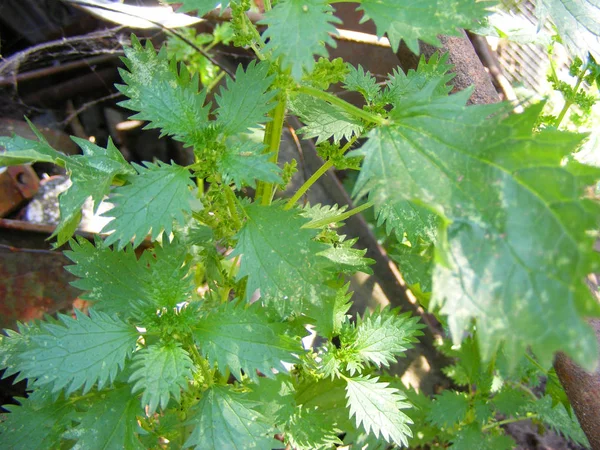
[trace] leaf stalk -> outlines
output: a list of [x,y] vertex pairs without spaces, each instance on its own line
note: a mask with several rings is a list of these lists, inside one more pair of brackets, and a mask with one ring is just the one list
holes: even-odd
[[358,118],[365,120],[365,121],[379,125],[384,125],[388,124],[388,120],[359,108],[332,94],[310,86],[299,86],[298,92],[318,98],[341,108],[348,113]]
[[[285,206],[283,210],[289,210],[320,177],[330,168],[334,166],[333,160],[327,160],[309,179],[308,178],[293,196],[292,196]],[[358,135],[354,135],[344,146],[341,150],[342,155],[355,143],[358,138]]]
[[329,168],[335,166],[331,160],[327,160],[317,171],[315,171],[311,177],[304,182],[304,183],[290,199],[285,206],[284,209],[287,210],[291,209],[294,205],[305,193]]

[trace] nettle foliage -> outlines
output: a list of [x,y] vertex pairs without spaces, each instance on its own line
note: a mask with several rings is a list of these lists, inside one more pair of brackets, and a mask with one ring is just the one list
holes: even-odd
[[[534,130],[543,105],[530,106],[521,114],[512,114],[508,105],[466,106],[471,90],[449,95],[451,78],[446,57],[435,56],[410,72],[395,71],[383,86],[366,70],[323,58],[339,23],[326,0],[282,0],[266,7],[262,36],[245,15],[249,2],[231,2],[233,43],[253,48],[258,59],[228,78],[211,105],[186,66],[134,38],[125,51],[121,105],[152,127],[192,148],[197,162],[187,167],[164,162],[129,164],[110,140],[106,149],[74,137],[83,154],[69,157],[52,148],[32,124],[38,139],[0,138],[0,165],[49,161],[65,168],[73,184],[60,198],[61,219],[55,233],[58,245],[69,244],[70,271],[92,305],[88,315],[78,312],[8,330],[0,345],[0,367],[29,381],[30,396],[12,407],[1,425],[3,445],[13,448],[127,448],[267,449],[281,447],[276,435],[295,449],[329,448],[344,443],[361,447],[450,442],[454,448],[509,448],[496,416],[535,418],[585,444],[585,438],[557,386],[541,399],[528,397],[526,385],[547,370],[556,351],[564,351],[585,368],[593,368],[599,351],[585,318],[600,315],[600,308],[586,288],[584,277],[598,267],[593,234],[599,215],[598,205],[584,196],[586,187],[598,180],[600,171],[568,159],[584,136],[550,129]],[[455,346],[444,349],[459,360],[445,372],[468,392],[447,391],[432,400],[405,388],[383,370],[409,350],[421,333],[418,320],[386,307],[350,320],[350,293],[344,275],[370,270],[371,261],[336,229],[350,215],[372,206],[380,224],[403,244],[393,253],[418,295],[446,320]],[[486,16],[489,2],[466,0],[408,2],[363,0],[358,6],[397,50],[401,38],[415,51],[419,40],[436,44],[438,34],[452,34]],[[279,167],[277,157],[284,117],[289,110],[304,120],[303,136],[316,139],[325,166],[287,201],[273,199],[289,180],[295,166]],[[328,167],[360,169],[353,195],[368,202],[355,209],[296,204],[298,199]],[[111,205],[105,240],[72,239],[84,201],[91,196],[96,207],[107,198]],[[325,91],[336,82],[363,95],[366,106],[358,108]],[[203,14],[217,6],[213,0],[185,0],[181,9]],[[309,330],[320,337],[316,346],[302,345]],[[367,140],[362,147],[349,151],[359,136]],[[264,138],[256,141],[257,129],[264,130]]]

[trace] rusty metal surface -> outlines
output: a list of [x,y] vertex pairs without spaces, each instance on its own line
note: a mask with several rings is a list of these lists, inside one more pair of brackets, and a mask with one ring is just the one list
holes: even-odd
[[4,171],[0,172],[0,217],[3,217],[17,209],[36,194],[40,185],[38,176],[30,166],[26,165],[7,167]]
[[70,309],[81,291],[68,284],[76,278],[63,269],[71,262],[58,250],[50,250],[50,243],[47,239],[55,228],[50,226],[36,225],[21,221],[5,219],[0,219],[0,328],[14,328],[16,321],[25,321],[40,318],[45,314]]
[[20,248],[0,244],[0,328],[11,328],[15,326],[16,321],[26,321],[40,318],[47,313],[52,313],[69,308],[82,292],[68,284],[76,278],[72,275],[65,271],[63,267],[71,262],[60,252],[40,249]]
[[[62,253],[66,246],[51,251],[52,242],[48,238],[55,231],[55,226],[28,223],[24,221],[0,218],[0,328],[14,328],[16,321],[25,321],[40,318],[44,315],[86,306],[87,303],[78,298],[83,293],[69,283],[77,278],[65,270],[63,266],[73,264]],[[138,258],[142,252],[152,246],[152,242],[147,237],[136,250]],[[96,236],[92,233],[77,231],[76,234],[92,241]]]

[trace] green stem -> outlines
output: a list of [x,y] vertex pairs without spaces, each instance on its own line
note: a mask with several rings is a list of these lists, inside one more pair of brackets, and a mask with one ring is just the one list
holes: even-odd
[[272,9],[271,0],[264,0],[264,8],[265,12],[266,12]]
[[334,166],[333,162],[330,160],[328,160],[307,180],[304,183],[287,203],[283,209],[288,210],[294,206],[294,205],[314,183],[330,168]]
[[235,269],[237,268],[237,264],[239,263],[240,255],[237,255],[233,260],[228,275],[229,279],[232,279],[234,274]]
[[232,189],[229,185],[225,185],[225,193],[227,200],[229,212],[231,218],[234,226],[236,230],[241,229],[242,225],[237,212],[235,195]]
[[301,228],[320,228],[326,225],[343,221],[350,217],[367,209],[372,206],[373,206],[373,202],[369,201],[364,204],[357,207],[351,210],[335,216],[333,217],[328,217],[320,220],[312,221],[302,226]]
[[481,430],[483,431],[489,429],[498,427],[502,425],[513,423],[521,421],[533,419],[538,417],[538,415],[530,415],[532,416],[517,418],[507,419],[489,424],[482,427]]
[[[557,119],[556,124],[556,128],[558,128],[565,116],[569,109],[574,103],[572,100],[566,100],[564,105]],[[576,95],[583,80],[585,74],[587,70],[587,67],[583,67],[578,78],[573,90],[573,96]]]
[[543,367],[539,364],[540,363],[533,358],[533,357],[528,354],[526,354],[526,358],[543,373],[546,374],[547,374],[548,371]]
[[251,45],[250,46],[256,55],[259,60],[263,61],[266,59],[265,57],[254,42],[253,42],[249,44]]
[[556,126],[557,128],[559,127],[569,108],[573,105],[573,101],[567,100],[569,101],[565,101],[565,104],[562,109],[558,117],[556,122]]
[[[277,164],[278,160],[278,156],[285,116],[286,104],[286,98],[282,97],[279,101],[272,113],[272,120],[267,125],[265,131],[264,142],[267,147],[267,151],[271,154],[270,161]],[[269,205],[272,199],[273,183],[259,183],[255,198],[257,199],[261,198],[261,204],[265,205]]]
[[297,90],[301,93],[327,101],[333,105],[338,106],[353,116],[360,118],[370,123],[374,123],[378,125],[384,125],[389,124],[387,120],[377,115],[372,114],[357,107],[345,101],[334,95],[310,86],[300,86]]
[[192,337],[189,337],[187,345],[188,343],[187,348],[189,352],[192,356],[192,359],[200,366],[202,365],[204,358],[202,358],[196,346]]
[[194,342],[193,337],[190,335],[188,336],[186,348],[191,355],[192,359],[199,368],[206,384],[210,387],[213,383],[213,374],[211,369],[207,360],[201,356]]
[[251,34],[252,32],[254,42],[250,43],[250,46],[253,50],[258,58],[262,61],[266,59],[262,52],[263,47],[264,49],[264,44],[261,36],[256,27],[252,22],[246,13],[243,14],[246,26],[250,28]]
[[538,401],[538,398],[534,392],[526,386],[520,383],[512,382],[508,382],[508,384],[519,389],[520,389],[529,395],[534,401]]
[[[334,164],[331,160],[327,160],[308,180],[306,180],[303,184],[290,200],[289,200],[284,209],[289,210],[301,197],[317,180],[321,176],[330,168],[334,166]],[[348,150],[355,142],[358,138],[358,135],[354,135],[344,146],[341,150],[342,155],[348,151]]]
[[222,289],[221,296],[220,301],[221,299],[221,303],[226,303],[229,299],[229,293],[231,292],[231,288],[227,287],[223,288]]
[[224,71],[220,71],[215,78],[206,88],[207,93],[211,92],[211,91],[219,82],[226,74],[226,72]]

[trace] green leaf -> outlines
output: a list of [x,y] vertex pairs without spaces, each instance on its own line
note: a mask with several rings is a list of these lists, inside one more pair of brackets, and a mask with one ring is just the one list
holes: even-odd
[[98,239],[95,246],[81,237],[71,243],[71,250],[63,253],[76,264],[64,268],[81,279],[72,282],[72,285],[87,292],[82,298],[94,302],[94,309],[116,314],[123,319],[133,317],[156,316],[156,309],[175,308],[177,304],[188,300],[192,289],[191,280],[189,276],[189,266],[185,264],[186,248],[175,241],[163,240],[162,246],[157,244],[152,249],[146,250],[138,260],[131,245],[121,250],[112,249]]
[[270,321],[266,315],[263,307],[259,304],[251,305],[245,309],[243,304],[237,306],[231,302],[225,304],[218,310],[199,319],[193,328],[193,334],[196,341],[205,356],[223,371],[228,366],[236,379],[241,380],[241,371],[255,381],[258,377],[257,370],[267,376],[273,376],[272,368],[286,372],[283,361],[293,363],[297,361],[297,354],[303,353],[301,342],[288,337],[284,334],[286,329],[285,323],[275,323]]
[[456,391],[446,390],[440,395],[436,396],[435,400],[432,404],[427,419],[430,423],[439,427],[451,427],[459,423],[464,420],[469,409],[469,400],[466,394]]
[[126,385],[106,392],[99,392],[94,399],[94,403],[84,412],[76,415],[77,426],[65,433],[65,438],[76,440],[73,450],[103,450],[108,449],[143,450],[144,448],[135,434],[139,430],[137,417],[144,417],[144,412],[140,406],[138,397],[131,395],[129,386]]
[[336,292],[337,293],[324,296],[320,304],[309,304],[304,312],[307,316],[313,319],[316,330],[320,337],[330,338],[336,335],[341,331],[342,325],[346,320],[348,311],[352,304],[350,300],[353,292],[348,292],[349,284],[347,284]]
[[190,190],[194,185],[187,168],[173,164],[169,165],[161,162],[154,164],[146,162],[144,167],[133,163],[138,175],[129,177],[130,183],[116,188],[108,201],[116,205],[102,215],[114,218],[103,228],[102,232],[114,231],[106,239],[107,246],[116,242],[119,249],[124,248],[132,238],[134,247],[139,245],[150,231],[152,240],[156,240],[164,231],[166,235],[170,234],[173,228],[173,222],[184,223],[184,213],[191,212],[191,203],[194,198]]
[[149,121],[147,128],[160,128],[163,136],[168,135],[188,146],[200,145],[202,141],[203,131],[208,124],[209,105],[204,105],[206,92],[198,93],[198,76],[191,77],[182,63],[178,72],[175,60],[170,65],[164,48],[157,54],[150,40],[143,46],[136,37],[132,35],[132,46],[124,49],[126,57],[124,61],[129,71],[121,69],[120,73],[126,84],[116,86],[128,99],[118,104],[137,113],[130,118]]
[[431,244],[424,246],[420,240],[415,246],[410,247],[403,244],[399,244],[393,247],[390,253],[390,257],[397,265],[404,279],[411,290],[423,305],[427,306],[429,300],[432,287],[432,272],[434,260],[434,246]]
[[66,162],[66,167],[70,174],[70,178],[73,184],[61,199],[61,204],[68,193],[76,198],[92,197],[96,211],[103,197],[108,194],[113,178],[118,175],[136,174],[134,170],[116,147],[109,136],[106,150],[84,139],[73,137],[71,138],[82,150],[84,155],[73,155]]
[[598,18],[600,17],[600,6],[596,0],[583,0],[575,2],[568,0],[538,0],[536,4],[537,5],[536,14],[540,19],[541,22],[545,22],[549,16],[558,30],[561,40],[573,55],[578,55],[581,59],[585,61],[589,52],[598,60],[600,56],[600,22]]
[[453,66],[447,63],[449,57],[449,53],[440,54],[436,52],[427,61],[424,55],[421,56],[416,70],[410,68],[406,74],[400,69],[394,69],[387,83],[387,87],[383,95],[388,102],[398,106],[404,97],[410,94],[417,93],[433,81],[439,81],[434,90],[435,95],[445,96],[450,93],[452,86],[448,84],[456,75],[450,72]]
[[395,388],[388,387],[390,383],[378,382],[378,378],[357,377],[357,378],[346,378],[347,385],[346,389],[350,413],[350,417],[355,416],[357,426],[362,425],[367,433],[372,433],[377,437],[381,436],[388,442],[393,442],[401,446],[407,446],[407,438],[413,435],[409,427],[412,421],[402,410],[411,406],[405,399],[405,395]]
[[423,334],[419,331],[423,326],[418,323],[418,317],[410,317],[409,313],[398,315],[396,311],[385,308],[357,318],[356,331],[351,336],[351,340],[347,341],[349,336],[342,339],[342,345],[346,345],[354,351],[366,362],[371,362],[379,367],[384,366],[388,367],[390,362],[395,362],[397,357],[413,347],[413,343],[417,341],[416,336]]
[[82,149],[84,155],[75,155],[65,159],[65,165],[70,177],[72,184],[67,190],[59,196],[60,221],[52,236],[58,236],[58,245],[64,244],[73,233],[72,225],[77,225],[81,218],[81,210],[86,200],[91,196],[94,203],[94,210],[97,210],[104,197],[109,194],[111,185],[115,177],[136,173],[109,138],[106,150],[84,139],[72,137],[73,141]]
[[452,444],[449,448],[453,450],[471,450],[475,448],[489,450],[510,450],[515,448],[515,443],[512,438],[503,434],[493,434],[490,432],[483,432],[479,426],[475,424],[459,429],[456,434],[452,439]]
[[0,152],[0,166],[10,166],[36,162],[42,162],[53,163],[64,167],[64,162],[68,157],[64,154],[55,150],[47,141],[41,132],[26,118],[28,124],[38,139],[37,141],[26,139],[17,135],[13,135],[12,137],[0,136],[0,148],[4,147],[5,152]]
[[132,367],[133,371],[128,381],[133,384],[132,393],[144,390],[141,401],[143,407],[147,406],[147,415],[153,415],[159,405],[163,411],[167,408],[170,398],[180,403],[181,391],[186,389],[188,381],[193,377],[193,364],[188,353],[177,344],[167,344],[165,345],[153,345],[141,350],[134,355]]
[[422,0],[417,3],[410,0],[361,0],[360,5],[357,9],[364,12],[363,22],[371,18],[376,25],[378,37],[386,33],[393,49],[396,53],[402,39],[413,53],[420,54],[418,40],[437,46],[441,45],[437,36],[441,34],[448,35],[459,35],[457,28],[468,28],[487,14],[486,8],[494,5],[487,1],[459,0]]
[[[333,205],[322,205],[319,203],[311,206],[308,202],[300,212],[303,217],[310,219],[310,221],[307,228],[311,228],[310,224],[314,222],[322,222],[326,219],[333,219],[346,211],[348,207],[347,205],[338,206],[337,204]],[[321,227],[324,228],[330,227],[334,224],[331,224]]]
[[302,218],[297,210],[284,210],[281,203],[264,206],[254,203],[246,207],[247,220],[238,235],[238,244],[231,256],[242,255],[238,278],[248,277],[245,297],[249,300],[254,293],[259,288],[262,300],[272,302],[277,300],[279,306],[283,308],[290,303],[296,309],[301,308],[304,300],[318,302],[319,295],[324,289],[325,274],[321,269],[327,265],[327,259],[318,255],[321,251],[326,250],[326,246],[313,240],[318,231],[301,227],[309,221]]
[[532,399],[525,394],[522,390],[510,387],[504,387],[499,393],[494,396],[492,401],[498,412],[508,417],[515,416],[526,413],[530,407]]
[[562,404],[553,405],[553,401],[551,397],[546,395],[535,403],[534,410],[542,421],[554,431],[563,435],[567,438],[578,444],[585,446],[587,448],[591,447],[575,415],[568,412]]
[[340,443],[337,435],[353,427],[346,408],[345,389],[345,382],[340,379],[323,379],[318,381],[306,380],[299,384],[296,389],[296,402],[298,407],[285,426],[285,436],[295,448],[310,449],[325,448],[330,449],[333,444]]
[[318,0],[280,0],[274,8],[264,14],[264,19],[259,24],[269,26],[263,34],[263,39],[268,39],[265,51],[271,51],[274,59],[281,58],[283,69],[291,69],[292,76],[297,80],[301,79],[303,71],[311,72],[315,64],[314,55],[327,57],[326,45],[336,48],[336,42],[329,34],[338,34],[334,25],[342,22],[332,14],[333,9],[326,1]]
[[11,138],[0,137],[0,146],[6,147],[6,152],[0,154],[0,165],[12,165],[33,162],[50,162],[65,167],[69,174],[72,185],[64,192],[59,197],[60,220],[51,237],[58,236],[58,246],[64,244],[73,234],[81,218],[81,209],[86,200],[91,196],[97,210],[104,196],[108,194],[113,180],[117,176],[135,173],[132,167],[127,163],[110,138],[106,150],[84,139],[72,138],[83,151],[83,155],[68,156],[57,151],[52,148],[41,134],[30,121],[30,126],[39,140],[35,141],[15,136]]
[[269,417],[277,427],[281,427],[293,413],[296,406],[295,391],[291,381],[292,379],[288,374],[280,373],[271,378],[261,377],[258,381],[249,385],[252,390],[245,395],[248,400],[256,403],[254,409],[260,413],[265,417]]
[[255,180],[271,183],[282,183],[281,175],[281,169],[274,163],[269,160],[271,155],[267,153],[263,153],[264,145],[247,140],[241,143],[229,142],[224,153],[220,157],[217,163],[219,170],[223,177],[224,183],[229,183],[233,181],[238,188],[245,186],[256,187]]
[[328,259],[334,264],[335,269],[343,273],[352,274],[359,272],[371,274],[374,273],[370,267],[376,261],[370,258],[365,258],[366,249],[357,249],[352,246],[357,242],[358,238],[346,240],[344,235],[338,237],[340,241],[330,245],[328,249],[320,253]]
[[409,448],[424,447],[428,444],[439,444],[447,442],[447,433],[443,430],[429,423],[427,419],[431,409],[433,402],[432,398],[420,391],[416,391],[413,387],[404,390],[408,402],[414,406],[406,412],[413,422],[411,429],[413,433],[409,440]]
[[420,239],[427,243],[435,243],[440,222],[439,217],[429,210],[417,204],[403,200],[391,200],[387,203],[382,205],[378,208],[377,215],[377,227],[385,223],[386,232],[389,236],[394,231],[399,242],[403,242],[405,233],[407,238],[412,244],[416,245]]
[[238,450],[275,448],[277,444],[272,437],[275,432],[264,417],[256,411],[254,403],[247,400],[244,394],[235,391],[229,386],[214,386],[204,392],[203,397],[195,408],[193,415],[189,422],[194,428],[183,448],[193,447],[198,450],[213,449],[225,449]]
[[306,125],[298,130],[298,133],[303,134],[304,139],[317,138],[316,145],[331,138],[337,143],[342,139],[350,139],[353,135],[362,133],[363,127],[362,122],[354,116],[323,100],[306,95],[300,94],[290,100],[290,108]]
[[344,89],[361,93],[367,102],[372,103],[381,95],[380,91],[380,87],[376,79],[369,71],[365,71],[360,64],[356,67],[352,66],[351,64],[347,64],[349,71],[344,81]]
[[[42,332],[41,328],[34,322],[25,323],[17,322],[17,331],[9,329],[3,330],[6,336],[0,334],[0,368],[5,369],[2,378],[6,378],[19,372],[20,368],[20,357],[29,347],[33,336]],[[17,382],[25,378],[24,374],[19,374],[14,382]]]
[[200,17],[206,14],[216,8],[218,7],[222,8],[219,10],[224,11],[228,7],[230,2],[227,0],[224,3],[219,0],[165,0],[166,3],[173,4],[179,4],[178,12],[186,12],[197,11],[197,15]]
[[21,405],[2,405],[10,414],[5,414],[0,422],[0,434],[2,438],[2,448],[14,450],[44,450],[56,448],[60,448],[61,436],[65,430],[69,428],[72,422],[73,404],[62,397],[58,399],[46,389],[37,389],[25,399],[17,398]]
[[301,404],[289,418],[285,428],[285,435],[286,443],[290,444],[292,448],[299,450],[321,450],[330,449],[343,443],[338,436],[342,430],[332,427],[328,420],[327,414],[322,411],[305,408]]
[[459,349],[454,346],[450,347],[450,342],[446,343],[449,348],[442,350],[445,355],[455,360],[454,370],[454,375],[463,380],[458,384],[473,386],[480,393],[489,394],[492,389],[492,385],[494,376],[494,364],[484,364],[481,359],[478,343],[475,337],[470,336],[462,341]]
[[226,84],[216,96],[216,100],[219,107],[217,111],[217,124],[222,126],[225,134],[230,135],[247,131],[251,128],[256,128],[258,124],[264,123],[269,119],[266,115],[276,104],[272,101],[277,91],[267,91],[275,79],[275,75],[268,75],[270,66],[266,63],[256,64],[253,60],[248,66],[245,72],[240,64],[237,69],[235,81],[227,77]]
[[482,357],[489,359],[501,344],[513,368],[527,348],[531,348],[542,364],[551,363],[554,351],[563,350],[585,367],[592,368],[597,360],[597,342],[584,317],[600,315],[600,308],[582,280],[597,267],[597,256],[593,251],[594,238],[587,231],[596,228],[599,216],[597,204],[581,198],[585,188],[599,178],[600,170],[581,165],[561,163],[581,142],[581,135],[551,130],[531,133],[543,104],[531,106],[521,115],[489,114],[507,107],[503,105],[465,106],[469,91],[449,96],[436,96],[434,82],[420,92],[406,97],[401,106],[391,112],[393,124],[377,128],[370,132],[368,141],[359,152],[366,157],[354,190],[359,196],[368,193],[377,210],[390,201],[405,200],[418,202],[439,214],[443,221],[442,236],[437,238],[431,307],[441,306],[441,313],[449,316],[448,323],[455,343],[459,343],[472,320],[476,321]]
[[484,425],[490,421],[494,416],[494,412],[492,403],[485,398],[476,398],[473,403],[473,410],[475,414],[475,419],[479,424]]
[[65,388],[67,395],[82,387],[85,394],[98,382],[98,389],[102,389],[106,384],[113,382],[119,370],[123,368],[126,358],[132,354],[139,335],[135,327],[101,312],[90,309],[90,317],[75,309],[76,319],[63,315],[59,315],[61,323],[41,323],[41,332],[32,335],[26,351],[20,355],[19,370],[28,378],[35,378],[38,386],[51,385],[53,393]]

